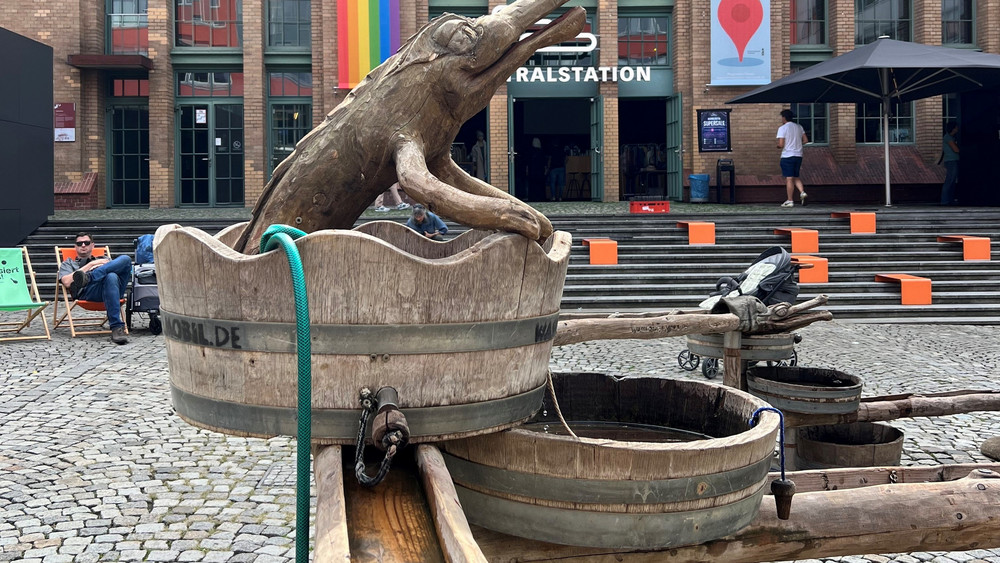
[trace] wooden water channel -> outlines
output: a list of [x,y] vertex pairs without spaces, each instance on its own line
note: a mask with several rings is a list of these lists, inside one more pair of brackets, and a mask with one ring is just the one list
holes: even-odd
[[[911,468],[877,467],[792,471],[786,476],[797,484],[789,520],[779,520],[768,486],[779,422],[777,414],[756,410],[782,400],[786,429],[895,419],[1000,409],[1000,393],[977,390],[931,396],[860,397],[860,382],[845,375],[837,386],[821,380],[750,370],[740,348],[778,339],[785,346],[793,329],[831,318],[820,298],[798,305],[767,308],[733,304],[730,312],[672,312],[614,316],[559,315],[558,306],[570,248],[569,236],[558,232],[542,247],[517,235],[470,231],[444,244],[429,241],[394,223],[373,223],[352,231],[320,231],[300,239],[313,325],[313,458],[317,497],[314,562],[531,561],[616,562],[704,561],[751,562],[865,553],[965,550],[1000,546],[1000,464]],[[234,228],[211,237],[195,229],[166,226],[157,231],[155,245],[174,407],[191,424],[230,434],[256,436],[295,435],[294,311],[289,296],[288,265],[277,252],[252,257],[232,250]],[[551,346],[608,338],[659,338],[701,334],[724,358],[725,384],[648,378],[617,380],[600,374],[547,374]],[[355,480],[352,444],[358,428],[358,393],[362,387],[391,387],[398,391],[398,408],[410,422],[410,441],[381,485],[366,489]],[[529,418],[556,426],[560,418],[671,427],[707,435],[700,441],[663,444],[536,433],[517,427]]]

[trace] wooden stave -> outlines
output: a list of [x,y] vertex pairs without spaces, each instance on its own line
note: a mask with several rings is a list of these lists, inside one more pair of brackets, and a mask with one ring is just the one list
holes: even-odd
[[[516,514],[522,521],[516,533],[536,533],[530,538],[572,545],[594,545],[581,543],[579,530],[572,534],[554,535],[547,531],[545,514],[562,514],[564,510],[584,512],[604,522],[614,522],[614,514],[621,526],[616,537],[626,537],[632,528],[645,526],[644,522],[658,522],[663,525],[685,512],[712,514],[714,519],[723,519],[730,505],[753,506],[749,514],[728,517],[737,527],[727,530],[722,535],[732,533],[753,519],[767,480],[766,469],[773,454],[778,428],[778,415],[767,412],[761,414],[759,425],[738,435],[699,441],[696,449],[689,444],[656,444],[640,442],[626,442],[541,434],[518,428],[504,432],[442,443],[440,447],[451,456],[485,466],[503,469],[519,463],[517,470],[568,480],[618,479],[649,480],[697,477],[701,474],[737,469],[749,464],[746,460],[761,462],[762,475],[744,490],[714,497],[671,503],[641,503],[611,504],[595,502],[571,502],[533,498],[488,489],[455,477],[460,497],[472,498],[484,513],[478,514],[463,502],[470,522],[485,527],[500,526],[506,534],[516,532],[494,518],[496,514]],[[743,392],[706,383],[667,379],[672,384],[705,386],[741,400],[746,411],[736,413],[740,418],[767,404]],[[677,545],[675,539],[649,538],[637,543],[635,547],[663,547]],[[696,543],[713,539],[707,536],[688,536]],[[576,457],[567,453],[566,448],[578,449]],[[610,543],[594,547],[613,547],[620,544]]]
[[[314,408],[343,408],[358,413],[357,394],[362,387],[376,389],[387,384],[399,390],[401,409],[492,401],[536,389],[544,383],[554,330],[549,337],[533,345],[471,353],[437,354],[433,360],[422,354],[372,357],[329,355],[313,359],[314,387]],[[157,231],[155,248],[161,255],[161,294],[165,310],[247,316],[255,320],[293,322],[287,303],[276,307],[275,319],[261,317],[268,312],[260,308],[244,306],[249,299],[237,297],[237,291],[209,287],[209,279],[240,280],[238,287],[246,287],[247,263],[259,263],[276,257],[242,255],[224,245],[238,236],[239,226],[230,227],[213,238],[200,231],[169,224]],[[459,255],[441,259],[410,256],[363,232],[329,231],[311,237],[345,236],[353,243],[379,246],[381,254],[421,263],[443,263],[452,268],[464,260],[486,260],[482,256],[499,245],[502,256],[520,255],[523,269],[540,283],[520,281],[508,286],[521,299],[506,306],[501,316],[512,320],[550,309],[550,314],[557,313],[571,241],[567,233],[555,233],[541,250],[531,241],[511,240],[518,235],[469,231],[445,243],[429,241],[401,225],[390,222],[378,228],[416,247],[425,246],[431,254],[446,245]],[[167,341],[172,386],[197,396],[289,407],[296,405],[294,377],[288,373],[282,381],[273,377],[281,365],[294,364],[295,355],[256,352],[235,358],[231,351]],[[441,399],[424,380],[394,381],[386,374],[397,373],[409,374],[418,371],[441,373],[463,392]],[[200,286],[207,295],[175,299],[171,289],[176,288],[182,274],[187,285]],[[178,245],[167,241],[179,236],[186,240],[187,251],[197,257],[178,261]],[[318,242],[304,238],[296,242],[305,261]],[[481,431],[447,432],[422,439],[444,439],[476,434]],[[349,436],[316,436],[317,443],[349,443]],[[253,395],[261,382],[270,378],[272,396]],[[171,268],[163,263],[208,264],[205,268]],[[487,429],[498,430],[523,421],[523,416]],[[538,291],[528,295],[522,289],[522,284],[537,285]],[[357,373],[345,377],[343,366],[353,363]],[[279,280],[288,276],[286,264],[282,273],[274,276],[290,290],[290,284]],[[227,381],[231,383],[226,396],[218,396]],[[315,300],[311,300],[312,321],[316,323]],[[462,369],[447,369],[457,362],[464,362]],[[507,377],[495,377],[497,369],[504,370]],[[226,431],[201,421],[200,426]],[[480,312],[484,307],[468,308]],[[330,377],[315,377],[329,372]]]
[[[840,414],[856,412],[859,408],[863,385],[862,379],[857,376],[829,369],[775,366],[771,367],[754,366],[747,370],[747,384],[748,392],[763,399],[779,410],[807,414]],[[849,386],[831,386],[800,384],[783,381],[768,376],[790,370],[807,370],[826,375],[836,374],[853,382]]]
[[[843,467],[899,466],[903,447],[904,433],[891,425],[883,423],[857,422],[843,425],[828,425],[797,428],[797,460],[799,469],[822,469]],[[873,433],[888,434],[891,440],[857,445],[839,444],[814,438],[809,434],[817,429],[827,429],[835,427],[847,427],[852,433],[867,433],[870,428]],[[849,459],[842,462],[837,460],[837,455],[849,454]]]

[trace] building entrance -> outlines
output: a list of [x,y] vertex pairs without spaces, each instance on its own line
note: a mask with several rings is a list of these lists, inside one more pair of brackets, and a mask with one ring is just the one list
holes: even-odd
[[591,128],[593,102],[588,98],[523,98],[514,100],[510,113],[510,144],[513,154],[510,177],[513,188],[512,193],[524,201],[591,200],[598,192],[592,172],[594,160],[600,158],[599,147],[593,143]]
[[182,206],[242,206],[244,202],[244,160],[243,105],[227,103],[181,105],[177,139],[178,151],[178,203]]
[[677,159],[676,172],[679,176],[679,156],[673,143],[668,142],[668,98],[621,98],[619,102],[619,124],[620,168],[619,175],[620,197],[623,201],[648,198],[665,199],[670,196],[669,183],[672,170],[671,161]]

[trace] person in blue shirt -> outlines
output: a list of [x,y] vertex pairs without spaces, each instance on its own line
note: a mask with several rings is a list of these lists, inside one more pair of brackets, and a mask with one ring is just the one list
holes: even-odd
[[448,232],[448,228],[438,216],[431,212],[427,211],[425,207],[420,204],[413,205],[412,215],[408,220],[406,224],[408,227],[430,239],[439,241],[443,240],[443,235]]

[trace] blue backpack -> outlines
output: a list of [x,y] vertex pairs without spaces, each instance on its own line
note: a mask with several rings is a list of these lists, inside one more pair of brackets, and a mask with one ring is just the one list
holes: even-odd
[[154,263],[153,248],[153,243],[154,235],[150,234],[145,234],[137,238],[135,250],[135,264],[150,264]]

